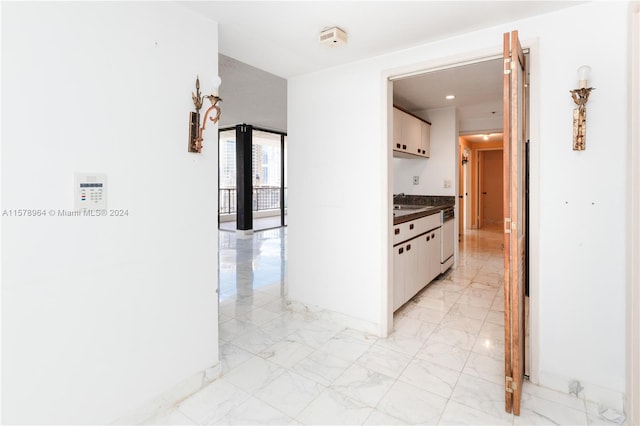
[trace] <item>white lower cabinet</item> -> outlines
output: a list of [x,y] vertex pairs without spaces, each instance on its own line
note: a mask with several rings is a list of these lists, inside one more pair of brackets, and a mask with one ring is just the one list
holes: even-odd
[[393,247],[394,255],[393,310],[396,310],[409,300],[423,288],[439,275],[440,271],[440,228],[438,227]]
[[418,292],[440,274],[440,228],[429,231],[418,238],[419,250],[419,259],[420,259],[418,280],[408,293],[411,293],[407,300]]
[[393,310],[396,311],[404,303],[405,275],[405,249],[403,244],[393,247],[394,252],[393,261]]
[[441,240],[441,229],[440,228],[430,231],[427,236],[428,242],[428,256],[430,265],[429,269],[429,273],[427,283],[431,281],[435,278],[440,274],[440,262]]
[[[417,238],[394,247],[394,295],[393,299],[394,303],[394,311],[404,304],[415,293],[411,294],[415,285],[414,283],[418,281],[420,258],[419,260],[418,239]],[[407,298],[408,294],[412,295]]]
[[426,285],[431,281],[431,263],[429,258],[430,254],[430,237],[427,235],[422,235],[415,239],[418,250],[418,272],[417,279],[411,284],[407,285],[408,283],[404,284],[409,288],[407,292],[407,300],[408,300],[421,290]]
[[404,297],[405,301],[403,304],[412,297],[415,293],[413,292],[417,284],[420,280],[419,271],[419,263],[423,259],[419,259],[418,238],[416,238],[405,244],[405,260],[404,267],[405,271],[404,292]]

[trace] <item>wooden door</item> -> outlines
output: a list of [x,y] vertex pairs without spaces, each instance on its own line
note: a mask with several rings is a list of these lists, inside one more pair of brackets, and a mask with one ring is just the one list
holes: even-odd
[[525,57],[516,31],[504,34],[504,69],[503,80],[504,124],[503,165],[504,246],[505,338],[505,410],[519,416],[524,370],[524,300],[526,243],[525,239],[526,185],[526,104],[526,71]]
[[482,165],[481,166],[482,175],[480,179],[481,186],[480,190],[482,225],[502,223],[503,217],[503,154],[501,150],[490,150],[488,151],[479,151]]
[[[466,182],[467,164],[462,162],[465,152],[465,147],[459,143],[459,151],[460,155],[459,160],[461,165],[459,167],[458,192],[459,199],[458,206],[458,218],[459,222],[458,226],[459,232],[458,239],[460,242],[462,236],[465,232],[466,223],[465,221],[467,209],[467,198],[464,193],[467,191]],[[468,151],[467,154],[467,162],[468,160]]]

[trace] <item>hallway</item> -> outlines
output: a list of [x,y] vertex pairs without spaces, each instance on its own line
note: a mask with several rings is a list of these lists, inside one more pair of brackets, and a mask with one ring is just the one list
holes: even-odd
[[284,300],[286,273],[286,228],[254,233],[253,238],[237,239],[234,233],[220,232],[220,353],[223,374],[219,379],[174,407],[171,411],[149,420],[156,424],[545,424],[609,424],[598,416],[597,406],[578,398],[525,383],[523,390],[522,415],[518,418],[503,412],[504,372],[503,354],[502,235],[499,230],[468,231],[460,245],[460,255],[456,267],[430,284],[396,313],[394,332],[386,340],[346,328],[317,313],[288,311]]

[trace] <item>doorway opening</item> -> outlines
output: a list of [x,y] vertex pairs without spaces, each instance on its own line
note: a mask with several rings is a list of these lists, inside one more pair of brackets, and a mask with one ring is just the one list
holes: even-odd
[[[459,231],[460,235],[471,230],[479,229],[488,225],[496,227],[502,223],[502,183],[503,179],[502,172],[502,156],[503,132],[460,134],[459,141],[459,151],[461,156],[460,177],[458,182],[459,188],[459,197],[460,219]],[[484,217],[488,213],[488,217]]]
[[493,149],[491,150],[479,150],[478,154],[478,189],[477,193],[478,207],[478,227],[499,227],[503,220],[503,210],[502,206],[503,188],[503,175],[502,171],[503,163],[503,149]]
[[[503,171],[502,163],[497,159],[503,155],[503,95],[504,61],[501,55],[470,62],[440,66],[435,69],[416,70],[404,75],[390,77],[390,89],[393,105],[388,105],[389,137],[393,134],[392,106],[397,107],[432,123],[431,132],[431,156],[427,159],[392,159],[390,172],[391,190],[390,201],[398,194],[449,196],[455,196],[458,234],[480,232],[482,228],[494,228],[497,236],[503,235],[504,211],[504,182],[497,178]],[[471,148],[465,147],[463,136],[472,134],[495,134],[498,141],[496,147],[475,150],[475,157],[471,158]],[[394,321],[392,302],[395,276],[393,256],[389,256],[390,269],[388,290],[389,300],[389,311],[388,330],[392,330]],[[495,244],[502,253],[505,248],[500,239],[477,239]],[[529,322],[523,327],[526,332],[525,344],[529,346]],[[451,275],[460,277],[464,272],[456,272],[455,268],[461,265],[455,264]],[[525,200],[525,219],[529,217],[528,204]],[[455,252],[456,260],[461,260],[458,246]],[[495,275],[496,282],[504,283],[502,277]],[[471,167],[464,169],[468,165],[475,165],[476,172],[471,172]],[[524,197],[528,198],[528,184],[527,180]],[[476,192],[475,204],[469,197]],[[527,221],[523,226],[526,234],[529,225]],[[528,91],[528,76],[523,90]],[[435,283],[425,283],[425,290]],[[529,120],[527,104],[525,122]],[[447,104],[444,99],[456,101]],[[523,359],[528,363],[529,353]],[[390,141],[389,152],[393,149]],[[494,174],[485,173],[496,170]],[[448,279],[442,276],[438,280]],[[528,279],[528,269],[525,275]]]
[[[257,128],[257,127],[245,124],[219,129],[219,212],[218,217],[219,229],[224,231],[247,230],[256,231],[284,227],[287,223],[287,175],[286,171],[287,155],[287,137],[286,133]],[[238,136],[243,141],[238,145]]]
[[[478,140],[490,147],[501,148],[503,96],[502,91],[503,61],[501,56],[493,56],[462,63],[457,63],[432,69],[417,70],[408,74],[390,77],[393,106],[430,123],[430,158],[405,158],[394,155],[390,177],[392,184],[392,200],[399,194],[430,197],[452,197],[457,218],[453,235],[459,243],[465,232],[477,229],[478,206],[477,193],[477,160],[479,149],[473,138],[491,135],[491,141]],[[501,204],[500,191],[496,190],[497,201],[495,210],[500,214]],[[460,259],[460,245],[455,243],[454,258]],[[389,288],[390,299],[393,292],[393,281]],[[393,319],[390,317],[388,330],[392,329]],[[420,287],[427,287],[431,284],[424,282]],[[393,127],[393,120],[389,118],[388,123]],[[500,216],[495,223],[503,221]]]

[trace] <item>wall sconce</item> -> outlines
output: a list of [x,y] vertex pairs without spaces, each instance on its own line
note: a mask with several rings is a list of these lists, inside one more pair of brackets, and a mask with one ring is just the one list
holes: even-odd
[[468,151],[465,150],[462,155],[462,159],[461,161],[462,165],[465,165],[469,160],[469,156]]
[[578,106],[573,113],[573,150],[581,151],[586,149],[586,105],[591,91],[596,89],[591,87],[587,87],[587,82],[591,68],[585,65],[578,68],[579,89],[571,90],[570,92],[574,101]]
[[[199,78],[197,76],[196,83],[196,93],[192,93],[192,97],[196,111],[190,112],[190,122],[189,139],[188,152],[201,153],[202,147],[203,135],[207,122],[207,118],[214,123],[217,123],[221,114],[221,110],[216,104],[222,100],[218,95],[218,89],[221,83],[220,77],[214,78],[214,88],[211,95],[205,96],[201,96]],[[211,102],[211,106],[206,110],[202,126],[200,128],[200,112],[205,98]],[[209,115],[214,109],[216,112],[214,117],[209,117]]]

